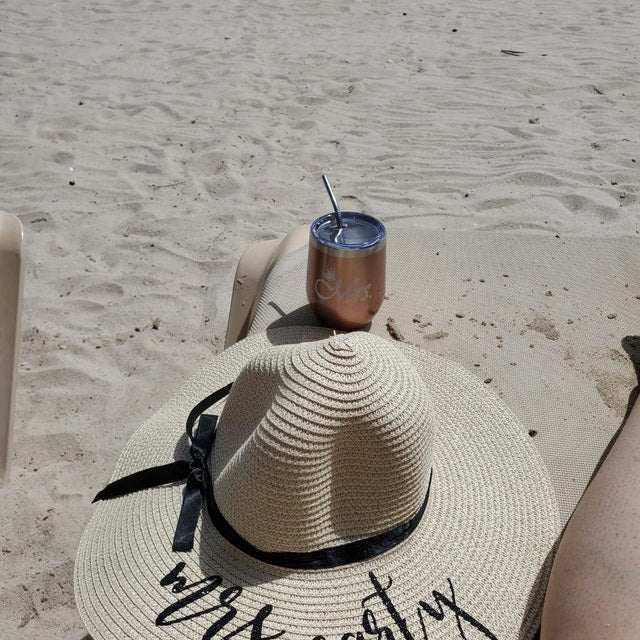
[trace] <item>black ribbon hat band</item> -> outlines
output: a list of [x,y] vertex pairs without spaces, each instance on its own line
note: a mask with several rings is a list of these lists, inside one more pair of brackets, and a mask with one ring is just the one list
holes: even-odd
[[[93,502],[110,499],[145,489],[186,480],[181,509],[175,532],[172,548],[175,552],[192,551],[196,527],[204,502],[209,518],[219,533],[231,544],[246,554],[260,561],[281,567],[299,569],[318,569],[331,568],[365,560],[379,555],[393,548],[409,537],[421,520],[427,507],[431,483],[431,475],[424,501],[416,513],[408,520],[387,531],[370,537],[331,547],[308,552],[266,552],[255,547],[238,533],[223,516],[215,500],[212,480],[206,464],[215,443],[217,416],[202,413],[228,394],[233,385],[229,384],[205,398],[192,409],[186,422],[186,431],[190,440],[190,461],[182,460],[136,472],[112,482],[97,494]],[[194,437],[193,428],[199,416],[198,428]]]

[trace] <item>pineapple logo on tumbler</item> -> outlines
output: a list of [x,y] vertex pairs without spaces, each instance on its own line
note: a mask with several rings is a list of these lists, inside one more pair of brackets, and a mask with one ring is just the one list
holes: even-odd
[[336,213],[322,216],[312,223],[310,231],[307,277],[307,296],[314,312],[319,319],[332,328],[346,330],[359,329],[369,323],[382,304],[385,288],[386,231],[381,221],[364,213],[340,211],[327,179],[322,176]]

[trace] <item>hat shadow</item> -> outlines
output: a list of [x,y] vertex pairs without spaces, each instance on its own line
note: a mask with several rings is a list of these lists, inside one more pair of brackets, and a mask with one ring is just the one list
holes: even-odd
[[310,304],[303,305],[289,312],[284,311],[277,303],[270,301],[266,304],[276,311],[280,317],[268,325],[267,332],[271,329],[276,329],[284,327],[299,326],[324,326],[316,317]]
[[[297,308],[292,311],[287,313],[278,305],[272,301],[267,304],[281,316],[268,325],[265,331],[268,339],[273,345],[285,344],[286,340],[283,339],[283,335],[276,330],[284,328],[304,327],[324,329],[328,332],[334,331],[316,317],[310,304],[306,304]],[[371,328],[371,322],[357,330],[360,331],[369,332]],[[335,331],[343,332],[344,331],[335,329]]]

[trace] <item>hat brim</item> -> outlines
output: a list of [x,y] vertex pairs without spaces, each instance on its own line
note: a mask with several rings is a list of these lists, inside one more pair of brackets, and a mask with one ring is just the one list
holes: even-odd
[[[150,639],[191,640],[216,637],[312,639],[340,640],[345,635],[386,638],[386,626],[396,639],[490,638],[528,640],[537,630],[553,546],[560,531],[556,499],[542,459],[513,414],[487,387],[460,366],[411,345],[397,344],[428,384],[437,423],[429,503],[420,524],[410,537],[392,550],[367,561],[324,570],[290,570],[253,560],[228,543],[203,513],[196,535],[193,552],[172,552],[173,535],[182,502],[183,484],[162,486],[99,503],[81,539],[75,567],[76,604],[88,630],[96,640]],[[250,358],[273,345],[319,340],[331,334],[321,328],[289,327],[252,336],[224,351],[198,373],[131,437],[117,464],[113,479],[144,469],[189,457],[183,425],[191,408],[212,391],[233,381]],[[217,414],[222,406],[207,411]]]

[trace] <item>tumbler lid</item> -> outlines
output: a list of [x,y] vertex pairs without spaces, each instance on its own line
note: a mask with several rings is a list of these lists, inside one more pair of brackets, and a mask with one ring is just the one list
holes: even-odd
[[386,238],[386,231],[382,222],[372,216],[358,212],[341,211],[343,226],[339,227],[333,214],[327,214],[316,219],[311,226],[311,235],[319,244],[337,249],[346,249],[351,250],[366,249],[375,246]]

